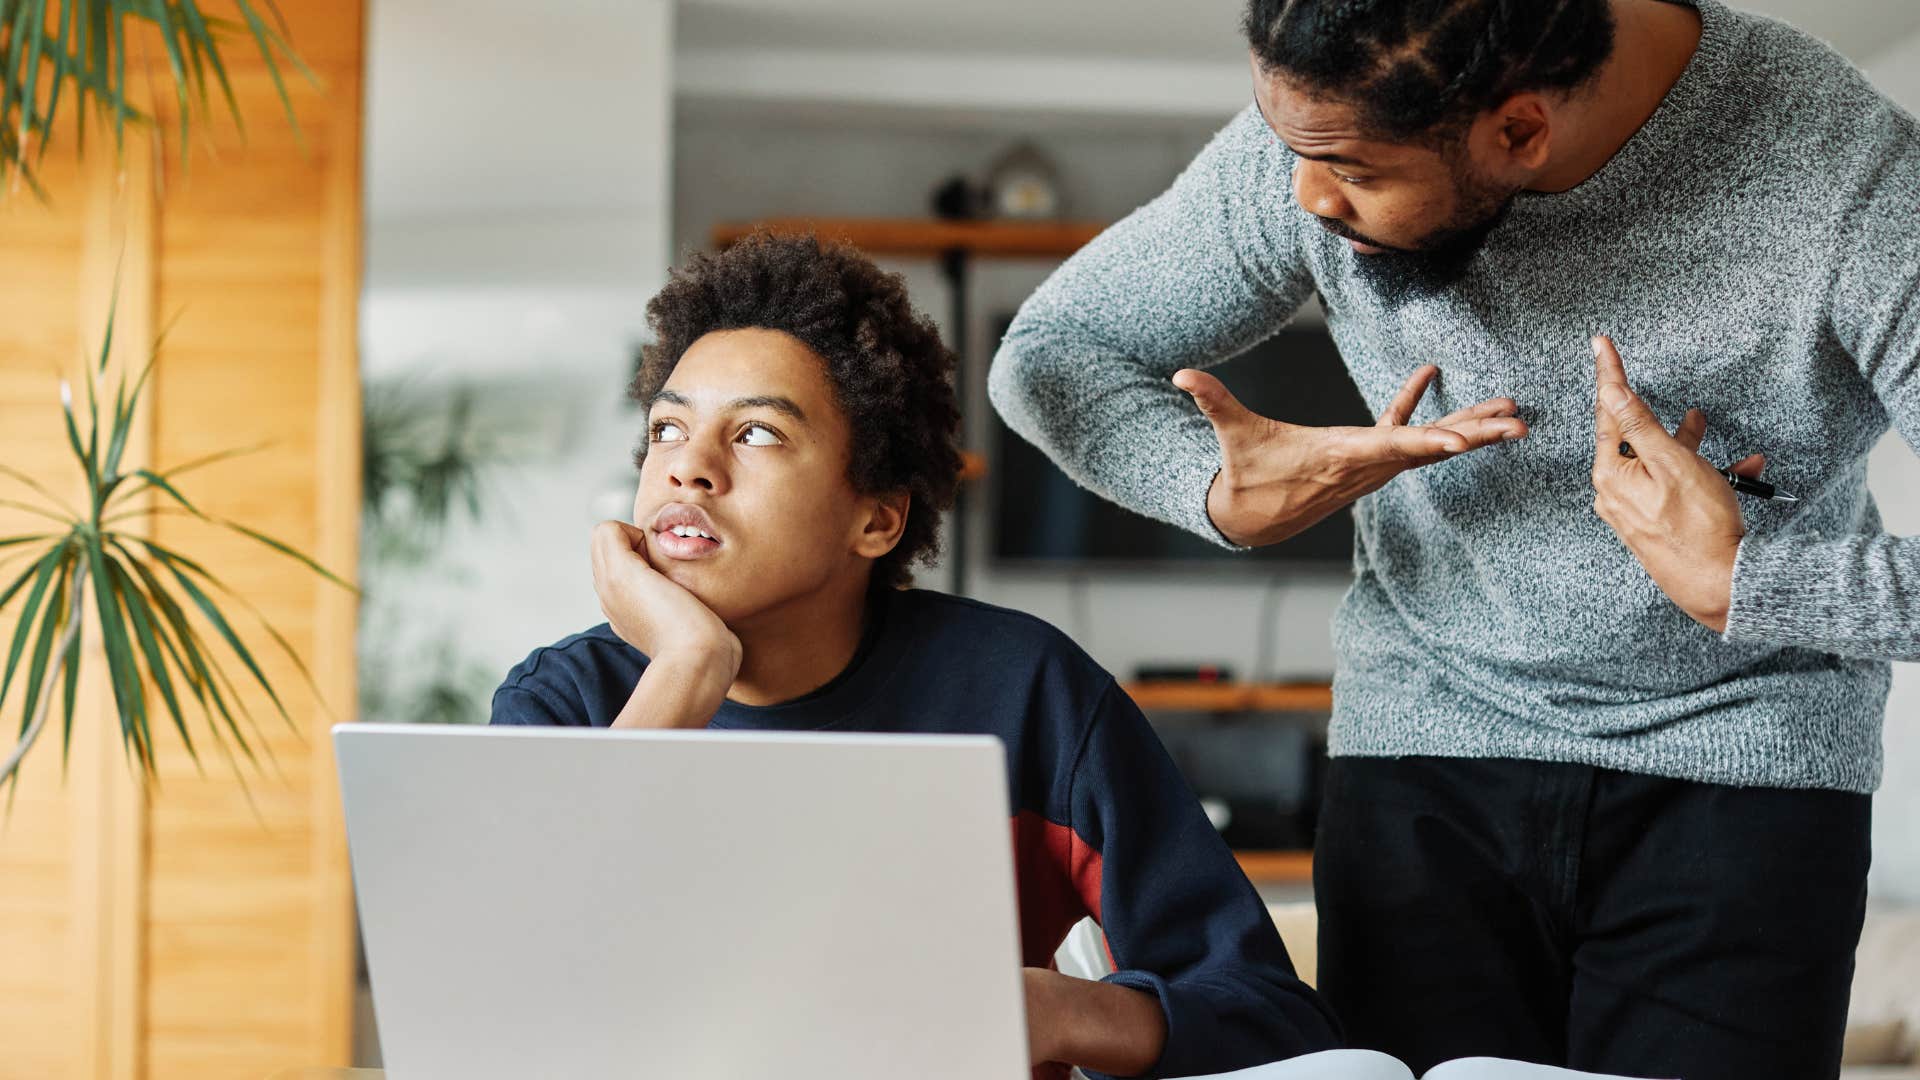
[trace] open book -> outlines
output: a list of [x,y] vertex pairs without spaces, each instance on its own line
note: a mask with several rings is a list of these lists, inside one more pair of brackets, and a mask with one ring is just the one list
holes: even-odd
[[1511,1060],[1481,1057],[1457,1059],[1432,1067],[1423,1077],[1416,1077],[1405,1064],[1386,1054],[1363,1050],[1334,1050],[1309,1055],[1198,1080],[1637,1080],[1632,1078],[1603,1075]]

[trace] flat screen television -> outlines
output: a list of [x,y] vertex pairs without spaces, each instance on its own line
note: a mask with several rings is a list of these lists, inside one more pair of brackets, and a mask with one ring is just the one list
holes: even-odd
[[[1346,571],[1351,565],[1353,526],[1350,512],[1342,511],[1287,541],[1238,554],[1186,532],[1119,507],[1075,484],[1043,453],[1014,432],[994,412],[988,473],[993,563],[1001,570],[1239,569],[1271,573],[1291,565],[1323,571]],[[1311,426],[1370,425],[1374,420],[1349,376],[1332,338],[1323,327],[1299,325],[1283,330],[1246,353],[1210,368],[1247,407],[1274,419]],[[1003,338],[1011,316],[998,320],[998,336]]]

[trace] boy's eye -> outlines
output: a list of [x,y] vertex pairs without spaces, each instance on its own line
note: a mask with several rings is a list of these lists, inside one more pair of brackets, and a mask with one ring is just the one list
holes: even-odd
[[770,429],[760,424],[751,424],[742,430],[739,441],[746,445],[753,446],[771,446],[779,444],[779,437]]
[[679,441],[683,441],[686,437],[685,431],[677,421],[660,421],[651,426],[649,436],[650,441],[655,443]]

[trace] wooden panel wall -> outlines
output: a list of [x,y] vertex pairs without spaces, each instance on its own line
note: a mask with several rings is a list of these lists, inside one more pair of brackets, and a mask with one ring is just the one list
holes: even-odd
[[[203,773],[170,729],[155,725],[159,783],[142,787],[123,760],[97,658],[91,664],[71,769],[62,781],[57,736],[36,748],[0,851],[0,1078],[262,1078],[290,1066],[347,1064],[354,968],[351,894],[327,726],[353,714],[354,598],[293,561],[234,535],[176,517],[152,523],[155,539],[194,554],[279,628],[308,662],[331,714],[317,707],[303,680],[238,606],[229,606],[292,715],[284,722],[261,692],[249,693],[264,767],[230,763],[203,730],[193,728]],[[51,207],[19,191],[0,205],[0,459],[39,475],[64,475],[54,372],[97,341],[115,271],[122,275],[117,357],[137,364],[158,325],[173,322],[130,455],[165,466],[228,447],[267,443],[265,451],[193,473],[182,485],[206,512],[244,522],[289,542],[351,578],[357,557],[360,398],[355,340],[360,270],[362,0],[280,0],[295,44],[320,83],[289,79],[302,134],[287,127],[273,83],[242,40],[227,52],[247,128],[244,142],[228,123],[215,124],[189,165],[137,138],[120,167],[91,139],[87,162],[51,161],[45,175]],[[0,718],[0,746],[11,745],[16,713]],[[0,507],[0,533],[24,519]]]
[[[0,1048],[0,1076],[78,1076],[85,1062],[79,1040],[49,1038],[49,1033],[86,1027],[84,989],[74,983],[72,968],[83,956],[81,942],[92,939],[75,904],[80,869],[75,858],[77,816],[61,776],[57,736],[40,745],[54,751],[27,759],[13,805],[0,820]],[[0,459],[47,481],[69,497],[77,487],[59,417],[58,377],[70,371],[82,346],[79,331],[86,221],[81,172],[68,161],[49,162],[43,180],[73,195],[54,208],[22,210],[18,193],[0,211]],[[44,531],[50,523],[22,511],[0,506],[0,535]],[[15,688],[0,721],[0,744],[12,745],[22,693]],[[24,566],[8,553],[0,562],[9,581]],[[10,643],[15,619],[0,617],[0,631]],[[72,483],[55,483],[51,478],[72,476]]]

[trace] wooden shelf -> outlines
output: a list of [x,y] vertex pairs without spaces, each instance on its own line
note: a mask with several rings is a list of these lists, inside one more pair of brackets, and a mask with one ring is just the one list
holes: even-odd
[[1080,222],[957,221],[906,219],[777,218],[753,222],[722,223],[712,229],[713,246],[723,249],[762,229],[781,235],[814,233],[825,239],[847,241],[869,255],[937,257],[955,251],[978,255],[1046,257],[1066,258],[1105,229],[1105,223]]
[[1256,884],[1310,884],[1312,879],[1312,852],[1308,850],[1235,850],[1234,855],[1248,879]]
[[1332,707],[1332,687],[1325,683],[1264,684],[1156,681],[1126,683],[1122,688],[1144,712],[1150,710],[1224,713],[1256,711],[1330,711]]

